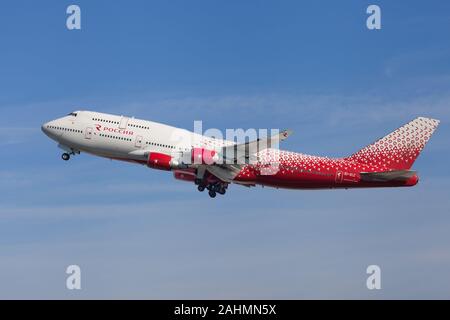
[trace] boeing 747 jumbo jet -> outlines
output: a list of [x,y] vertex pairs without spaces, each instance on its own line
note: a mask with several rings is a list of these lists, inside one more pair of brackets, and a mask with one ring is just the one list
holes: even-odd
[[334,158],[315,156],[280,150],[274,146],[292,134],[289,130],[283,131],[278,134],[242,143],[209,137],[185,130],[154,122],[127,117],[88,111],[75,111],[66,116],[41,125],[43,132],[58,143],[59,147],[64,150],[61,158],[67,161],[72,156],[83,152],[111,159],[141,164],[153,169],[172,171],[176,179],[195,183],[199,191],[207,189],[210,197],[225,193],[229,184],[233,183],[249,187],[259,185],[279,188],[302,189],[319,189],[393,187],[415,186],[418,181],[417,171],[411,170],[412,165],[439,124],[438,120],[421,117],[415,119],[391,133],[348,157]]

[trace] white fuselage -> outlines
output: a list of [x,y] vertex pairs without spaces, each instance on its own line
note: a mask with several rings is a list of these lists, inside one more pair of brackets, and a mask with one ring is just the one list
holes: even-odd
[[59,143],[60,147],[68,152],[76,153],[84,152],[104,157],[121,160],[134,160],[143,161],[149,152],[156,152],[180,157],[184,154],[190,154],[193,147],[206,147],[212,151],[233,143],[228,141],[209,138],[186,130],[150,121],[128,117],[88,111],[76,111],[64,117],[45,123],[42,127],[43,132],[48,136]]

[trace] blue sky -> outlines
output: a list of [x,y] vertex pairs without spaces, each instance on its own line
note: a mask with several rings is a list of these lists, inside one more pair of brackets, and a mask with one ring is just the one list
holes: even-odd
[[[450,44],[448,40],[450,3],[444,1],[177,1],[3,1],[0,16],[0,109],[2,113],[0,187],[0,298],[450,298],[450,246],[449,175],[447,166],[450,111]],[[203,120],[205,128],[292,128],[295,134],[281,146],[292,151],[344,157],[419,115],[441,119],[441,125],[415,164],[422,178],[415,188],[335,191],[295,191],[231,186],[226,196],[212,200],[196,191],[192,184],[176,181],[167,173],[83,155],[64,163],[55,144],[40,132],[40,124],[77,109],[89,109],[139,117],[192,129],[194,120]],[[82,291],[67,291],[65,268],[74,263],[82,268]],[[67,5],[78,4],[82,11],[82,31],[68,31],[65,26]],[[382,291],[366,290],[366,266],[376,264],[382,268]],[[365,26],[367,5],[378,4],[382,11],[382,30],[370,31]]]

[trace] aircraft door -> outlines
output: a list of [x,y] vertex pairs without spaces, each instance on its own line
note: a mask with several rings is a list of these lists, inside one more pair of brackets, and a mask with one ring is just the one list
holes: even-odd
[[92,127],[87,127],[85,133],[85,139],[91,139],[92,137],[92,131],[93,131]]
[[127,127],[127,126],[129,119],[128,117],[123,117],[123,115],[120,121],[119,128],[122,129],[126,129]]
[[136,139],[135,143],[135,147],[141,148],[142,147],[142,143],[143,137],[141,136],[137,136]]
[[342,183],[343,179],[343,172],[341,171],[337,171],[336,173],[335,182],[338,183]]

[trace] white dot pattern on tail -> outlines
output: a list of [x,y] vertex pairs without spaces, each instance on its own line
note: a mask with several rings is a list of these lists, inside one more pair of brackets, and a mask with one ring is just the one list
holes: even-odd
[[420,117],[401,127],[383,138],[368,146],[346,159],[358,163],[375,165],[383,171],[391,169],[409,169],[439,124],[439,120],[424,118]]
[[333,158],[314,156],[274,149],[267,149],[258,153],[259,165],[247,165],[242,169],[237,178],[250,178],[258,175],[262,167],[268,164],[279,164],[279,173],[289,175],[311,171],[327,173],[333,173],[337,171],[352,172],[378,172],[405,169],[409,169],[439,124],[439,120],[424,118],[420,117],[401,127],[383,138],[364,148],[347,158]]

